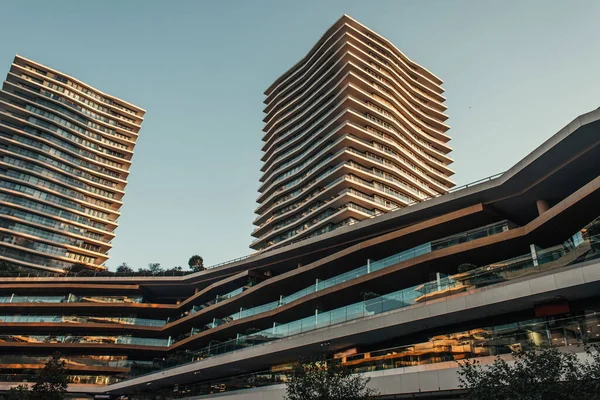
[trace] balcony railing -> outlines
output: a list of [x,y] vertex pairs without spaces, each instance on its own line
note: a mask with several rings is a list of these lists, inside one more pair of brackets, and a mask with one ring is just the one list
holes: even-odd
[[480,267],[470,271],[442,277],[429,282],[329,311],[323,312],[316,311],[311,316],[291,322],[282,324],[273,323],[273,327],[247,335],[240,335],[235,339],[208,346],[180,357],[175,357],[166,360],[161,364],[161,368],[169,368],[244,349],[276,340],[353,320],[367,317],[425,302],[434,299],[452,295],[474,289],[522,278],[544,272],[600,258],[600,235],[585,239],[579,246],[574,247],[572,242]]

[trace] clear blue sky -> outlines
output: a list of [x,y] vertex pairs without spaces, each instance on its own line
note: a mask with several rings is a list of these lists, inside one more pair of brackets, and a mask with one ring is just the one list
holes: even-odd
[[463,184],[507,169],[578,115],[600,106],[600,1],[543,1],[428,0],[410,1],[259,0],[167,1],[3,0],[0,5],[0,74],[5,75],[16,53],[70,74],[102,90],[147,109],[147,115],[137,145],[121,218],[108,266],[112,268],[126,260],[134,269],[156,261],[167,267],[186,264],[190,255],[200,253],[209,265],[248,254],[258,187],[264,90],[283,72],[301,58],[335,20],[345,12],[392,41],[408,56],[441,77],[445,83],[456,183]]

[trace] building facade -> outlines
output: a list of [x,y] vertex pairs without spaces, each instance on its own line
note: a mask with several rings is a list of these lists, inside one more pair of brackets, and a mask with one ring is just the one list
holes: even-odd
[[338,358],[355,372],[370,376],[372,385],[386,398],[461,398],[455,362],[470,356],[489,364],[497,354],[509,358],[512,350],[551,344],[565,351],[584,352],[582,344],[600,340],[600,109],[579,116],[506,172],[418,204],[378,216],[333,232],[182,277],[49,277],[7,278],[0,279],[0,393],[22,382],[29,382],[54,351],[59,351],[69,370],[69,392],[78,398],[139,398],[139,394],[169,399],[282,400],[290,366],[299,357],[326,353],[327,357]]
[[107,259],[119,215],[134,148],[145,111],[124,101],[103,93],[92,87],[67,75],[20,56],[16,56],[0,92],[0,212],[0,260],[25,270],[36,269],[60,273],[78,263],[79,268],[104,269],[102,265]]
[[256,239],[250,247],[257,250],[265,250],[286,245],[441,195],[453,187],[449,141],[447,130],[442,81],[433,74],[407,57],[385,38],[345,15],[330,28],[304,58],[272,84],[266,91],[261,185],[253,235]]

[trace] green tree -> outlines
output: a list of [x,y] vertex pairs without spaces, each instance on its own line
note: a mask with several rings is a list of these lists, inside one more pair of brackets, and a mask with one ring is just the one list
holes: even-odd
[[63,270],[68,273],[77,274],[83,271],[88,269],[88,268],[85,264],[79,263],[75,263],[63,269]]
[[2,397],[3,399],[10,400],[27,400],[31,398],[31,393],[28,386],[23,384],[22,384],[15,387],[10,388],[6,395]]
[[66,393],[68,381],[65,361],[61,360],[59,353],[54,353],[51,358],[46,364],[43,369],[39,370],[36,377],[36,382],[32,389],[30,398],[33,400],[60,400],[64,399],[64,394]]
[[498,356],[491,365],[484,367],[476,360],[467,360],[460,363],[459,376],[460,387],[468,390],[468,398],[472,400],[557,400],[600,399],[600,387],[599,383],[600,359],[597,350],[588,349],[588,353],[592,361],[581,362],[574,353],[563,353],[555,348],[538,348],[513,353],[514,363],[509,363]]
[[195,255],[191,256],[188,262],[189,268],[195,272],[199,272],[205,270],[205,268],[203,264],[203,258],[199,255]]
[[164,272],[160,264],[161,263],[151,263],[149,264],[148,265],[148,269],[152,275],[158,275],[163,273]]
[[323,357],[309,361],[295,363],[293,367],[290,379],[286,384],[286,400],[359,400],[370,399],[379,394],[375,390],[367,387],[370,378],[365,378],[359,374],[352,374],[351,371],[342,364],[341,360],[327,360]]
[[132,268],[125,262],[124,262],[118,266],[115,271],[117,274],[126,275],[132,275],[134,272]]

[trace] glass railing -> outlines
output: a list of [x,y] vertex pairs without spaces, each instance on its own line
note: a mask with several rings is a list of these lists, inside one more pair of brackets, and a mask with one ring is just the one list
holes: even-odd
[[[235,339],[208,346],[180,357],[175,357],[167,360],[160,368],[168,368],[214,356],[239,350],[322,328],[357,319],[371,316],[425,302],[434,299],[465,292],[470,290],[520,278],[594,259],[600,258],[600,235],[582,241],[579,246],[573,248],[573,243],[562,245],[539,251],[450,276],[438,275],[438,279],[381,296],[325,312],[316,312],[309,317],[283,324],[273,323],[273,327],[247,335],[240,335]],[[390,258],[386,263],[393,263]]]
[[173,342],[169,339],[162,339],[146,338],[126,336],[91,336],[61,335],[32,335],[4,334],[0,336],[0,342],[22,343],[27,344],[35,343],[44,344],[66,343],[71,344],[126,344],[147,346],[166,347]]
[[34,254],[26,254],[21,250],[13,248],[0,247],[0,255],[9,258],[21,261],[32,264],[42,265],[42,266],[64,270],[64,269],[72,266],[72,262],[61,261],[53,259],[47,257]]
[[143,296],[77,296],[72,294],[68,296],[66,302],[74,302],[97,303],[143,303]]
[[[127,356],[112,356],[108,355],[92,356],[62,355],[61,360],[65,361],[67,368],[72,369],[76,369],[79,367],[113,367],[128,368],[138,364],[152,364],[152,361],[139,361],[127,359]],[[46,356],[24,355],[18,354],[20,355],[0,355],[0,364],[14,364],[23,366],[23,369],[28,369],[26,365],[39,364],[44,365],[51,357]]]
[[165,325],[165,321],[161,320],[132,317],[120,317],[116,316],[112,317],[74,315],[70,316],[44,315],[32,315],[0,315],[0,324],[5,323],[71,323],[75,324],[84,323],[110,324],[131,325],[140,325],[145,326],[160,327]]
[[[107,385],[115,383],[123,379],[121,378],[110,375],[68,375],[67,378],[69,384],[103,385]],[[37,375],[31,374],[0,374],[0,382],[30,382],[35,381]]]
[[0,296],[0,303],[49,303],[78,302],[101,303],[141,303],[144,299],[140,296],[135,297],[123,296],[78,296],[70,294],[63,296],[21,296],[12,294],[11,296]]
[[[337,362],[341,362],[353,373],[361,373],[456,361],[507,354],[520,350],[546,346],[562,347],[567,346],[579,346],[583,352],[583,344],[596,343],[600,340],[600,310],[595,310],[582,315],[558,319],[545,320],[541,319],[514,322],[510,324],[485,327],[459,332],[446,333],[431,337],[428,341],[407,345],[354,354],[336,359]],[[170,398],[179,398],[225,392],[281,384],[289,382],[292,364],[279,366],[279,372],[268,370],[181,386],[169,391]]]
[[60,303],[66,301],[66,296],[12,296],[4,296],[0,297],[0,303]]
[[260,306],[241,311],[235,314],[228,316],[233,319],[238,319],[257,314],[257,313],[271,310],[279,306],[289,303],[307,295],[340,283],[374,272],[391,265],[437,250],[506,231],[508,228],[508,221],[500,221],[502,222],[492,224],[466,232],[430,242],[396,254],[378,261],[370,262],[363,266],[353,270],[326,280],[318,281],[314,284],[295,293],[281,298],[281,300],[270,303],[266,306]]
[[230,292],[223,295],[218,295],[215,302],[217,302],[225,300],[233,297],[238,295],[242,293],[244,289],[244,287],[240,287]]
[[[321,182],[343,164],[340,164],[331,169],[324,172],[310,182],[309,182],[301,188],[278,199],[277,201],[273,202],[269,209],[262,213],[262,215],[266,215],[279,205],[297,197],[310,190],[316,189],[304,199],[288,206],[287,206],[282,209],[287,211],[280,213],[282,214],[288,211],[290,211],[302,205],[321,192],[345,179],[345,177],[343,176],[334,180],[321,188],[316,187],[316,182]],[[273,214],[273,217],[279,216],[279,214]],[[262,203],[265,204],[269,203],[269,200]],[[316,190],[319,193],[312,195]],[[289,207],[291,209],[285,210]],[[277,213],[281,211],[280,209]]]

